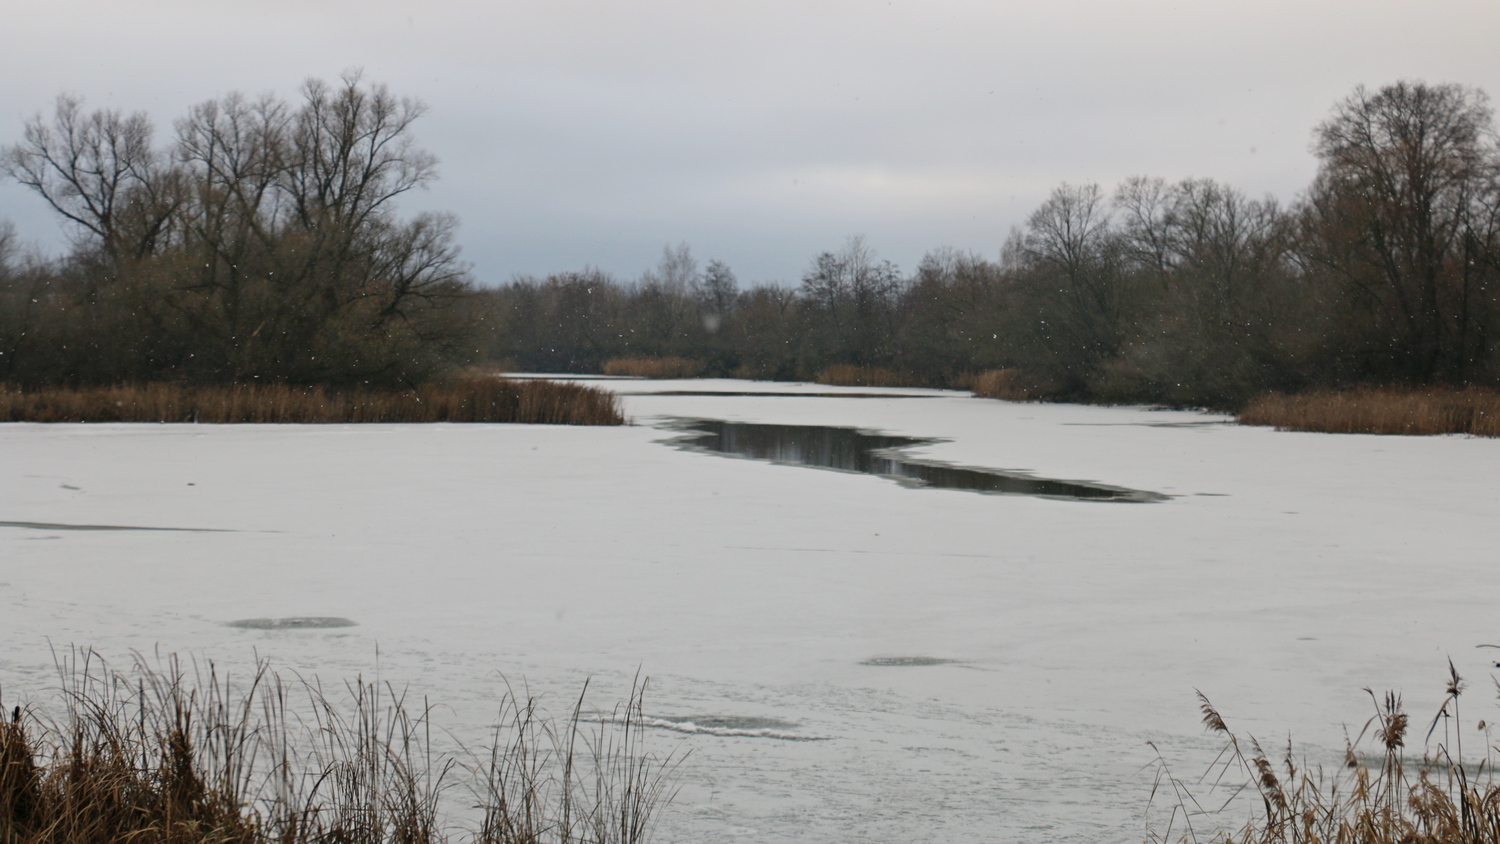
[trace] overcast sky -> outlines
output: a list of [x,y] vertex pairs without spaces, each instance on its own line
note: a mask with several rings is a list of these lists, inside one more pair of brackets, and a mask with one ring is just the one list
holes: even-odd
[[[0,27],[0,144],[19,139],[22,123],[65,91],[83,96],[87,105],[150,113],[164,142],[188,106],[235,90],[295,97],[304,78],[335,79],[350,68],[430,106],[414,134],[441,161],[439,182],[402,208],[449,210],[460,216],[463,251],[481,282],[593,266],[630,278],[655,263],[664,245],[687,242],[700,261],[724,259],[744,282],[796,282],[815,254],[862,233],[877,253],[910,271],[926,250],[947,245],[996,257],[1006,235],[1062,181],[1113,184],[1131,175],[1216,177],[1249,193],[1293,200],[1311,179],[1310,131],[1358,83],[1374,88],[1402,78],[1473,85],[1500,96],[1500,3],[1495,0],[1048,0],[633,2],[629,0],[356,0],[51,0],[11,4]],[[57,225],[38,200],[12,183],[0,184],[0,215],[50,252],[62,248]]]

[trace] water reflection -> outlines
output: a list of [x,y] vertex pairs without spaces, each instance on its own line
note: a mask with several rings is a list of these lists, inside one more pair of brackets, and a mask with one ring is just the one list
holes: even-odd
[[997,470],[953,466],[904,456],[902,449],[936,440],[867,433],[853,428],[745,423],[695,419],[674,421],[673,425],[689,433],[675,443],[689,449],[790,464],[883,476],[913,486],[1094,501],[1145,502],[1166,500],[1167,496],[1101,484],[1040,478]]

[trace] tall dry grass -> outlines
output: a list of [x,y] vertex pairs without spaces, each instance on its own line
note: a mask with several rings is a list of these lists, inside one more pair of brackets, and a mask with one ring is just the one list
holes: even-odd
[[815,383],[838,386],[871,387],[903,387],[924,386],[919,378],[909,373],[904,373],[882,367],[846,365],[834,365],[821,370],[815,377]]
[[706,366],[703,362],[676,357],[642,357],[638,358],[618,358],[605,361],[602,367],[604,374],[614,376],[628,376],[655,379],[671,379],[694,378],[701,374]]
[[403,391],[339,390],[281,385],[244,385],[191,387],[174,384],[121,385],[116,387],[23,389],[0,386],[0,421],[61,422],[368,423],[483,422],[594,425],[620,425],[625,421],[616,395],[595,387],[569,383],[475,377]]
[[[1500,785],[1494,774],[1490,731],[1485,721],[1477,722],[1483,736],[1482,749],[1474,760],[1464,756],[1459,700],[1466,686],[1450,662],[1446,697],[1427,730],[1426,741],[1438,737],[1434,752],[1409,765],[1405,754],[1411,723],[1398,695],[1389,692],[1381,699],[1368,690],[1376,711],[1355,739],[1347,742],[1342,767],[1333,773],[1297,761],[1290,742],[1279,760],[1271,757],[1253,737],[1242,739],[1229,729],[1219,711],[1199,692],[1204,726],[1226,738],[1226,745],[1207,773],[1192,785],[1174,777],[1158,752],[1156,780],[1150,801],[1163,800],[1171,807],[1164,831],[1148,827],[1148,841],[1160,843],[1207,841],[1246,844],[1500,844]],[[1252,817],[1232,833],[1218,826],[1225,814],[1240,804],[1240,796],[1250,797]],[[1227,800],[1205,807],[1192,793],[1207,783],[1216,791],[1231,793]]]
[[1320,391],[1293,395],[1271,394],[1255,399],[1237,416],[1240,424],[1272,426],[1284,430],[1342,433],[1404,434],[1466,434],[1491,437],[1500,436],[1500,392],[1476,388],[1457,390],[1439,388],[1409,389],[1388,388],[1341,391]]
[[[565,718],[551,718],[534,698],[509,695],[503,701],[492,747],[479,755],[436,751],[432,706],[409,704],[405,693],[386,684],[354,682],[338,702],[314,682],[288,681],[262,665],[241,691],[209,666],[206,677],[190,677],[175,658],[160,668],[116,672],[87,652],[64,667],[60,718],[17,705],[0,723],[0,841],[4,844],[315,844],[437,844],[458,840],[484,844],[645,844],[658,814],[670,798],[676,759],[646,754],[640,740],[642,683],[637,683],[628,702],[607,715],[586,713],[582,696]],[[474,809],[470,829],[456,828],[441,807],[460,804]]]
[[987,370],[973,377],[970,389],[974,395],[985,398],[1015,401],[1029,401],[1032,397],[1032,391],[1026,383],[1020,371],[1016,369]]

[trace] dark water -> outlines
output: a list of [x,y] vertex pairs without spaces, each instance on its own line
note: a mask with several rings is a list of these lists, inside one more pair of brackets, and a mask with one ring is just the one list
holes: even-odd
[[900,450],[913,446],[931,443],[935,440],[867,433],[854,428],[741,423],[718,420],[680,420],[673,424],[688,433],[675,443],[689,449],[811,467],[865,473],[890,478],[910,486],[1108,502],[1146,502],[1166,500],[1167,496],[1152,492],[1127,489],[1097,483],[1048,479],[990,469],[961,467],[905,457]]

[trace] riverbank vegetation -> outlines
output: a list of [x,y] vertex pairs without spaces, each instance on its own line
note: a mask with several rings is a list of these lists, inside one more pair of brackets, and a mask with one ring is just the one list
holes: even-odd
[[[1247,844],[1316,844],[1342,842],[1365,844],[1493,844],[1500,841],[1500,783],[1494,776],[1490,730],[1483,719],[1473,736],[1482,746],[1475,758],[1465,758],[1462,735],[1476,723],[1463,721],[1458,703],[1466,685],[1450,664],[1445,698],[1426,730],[1425,743],[1437,741],[1419,760],[1406,757],[1411,724],[1398,694],[1370,695],[1375,711],[1358,735],[1346,743],[1343,764],[1330,771],[1297,758],[1290,742],[1279,760],[1252,738],[1234,734],[1213,704],[1200,693],[1203,723],[1209,731],[1224,737],[1226,744],[1211,768],[1193,784],[1177,778],[1159,755],[1152,801],[1168,815],[1163,822],[1148,828],[1148,841],[1164,844],[1205,841]],[[1254,808],[1250,819],[1235,831],[1222,830],[1223,817],[1241,806],[1240,795],[1248,795]],[[1222,795],[1200,801],[1193,793],[1195,789]]]
[[819,372],[814,379],[819,384],[842,386],[875,387],[896,387],[921,385],[921,379],[909,373],[900,373],[884,367],[872,366],[858,366],[846,364],[840,364],[828,367]]
[[700,269],[687,246],[666,249],[660,264],[636,280],[620,280],[594,269],[519,279],[479,292],[488,355],[542,371],[595,371],[609,357],[649,356],[697,359],[707,375],[812,380],[836,367],[898,372],[912,386],[956,386],[989,371],[1010,371],[1007,393],[1040,399],[1155,403],[1239,410],[1260,395],[1377,386],[1394,390],[1500,385],[1500,149],[1484,92],[1457,85],[1401,82],[1376,90],[1356,89],[1312,132],[1319,173],[1301,197],[1289,204],[1255,197],[1214,179],[1130,178],[1116,185],[1062,184],[1006,241],[997,258],[946,249],[932,250],[908,276],[859,238],[815,257],[795,287],[761,282],[742,290],[731,269],[717,260]]
[[1383,434],[1460,434],[1495,437],[1500,436],[1500,392],[1471,387],[1461,390],[1438,388],[1393,390],[1373,389],[1338,391],[1315,391],[1294,395],[1270,394],[1253,399],[1237,416],[1240,424],[1273,426],[1285,430]]
[[617,395],[603,389],[573,383],[532,380],[506,380],[494,377],[471,377],[459,380],[431,383],[408,389],[298,387],[284,384],[186,386],[174,383],[98,387],[21,389],[0,385],[0,421],[27,422],[360,423],[481,422],[586,425],[619,425],[625,423]]
[[1020,372],[1015,369],[1002,369],[983,372],[973,378],[969,388],[976,396],[1011,401],[1027,401],[1033,398]]
[[337,85],[308,82],[298,104],[232,95],[194,107],[160,147],[145,116],[86,110],[68,96],[0,154],[0,169],[48,203],[74,235],[74,251],[56,261],[30,257],[0,223],[0,381],[29,387],[157,382],[411,388],[478,361],[531,371],[747,378],[966,387],[985,373],[1010,373],[980,394],[1047,400],[1149,403],[1240,411],[1265,394],[1311,395],[1331,412],[1354,405],[1327,400],[1327,393],[1500,389],[1500,141],[1486,94],[1461,85],[1406,82],[1352,92],[1312,131],[1317,177],[1293,203],[1254,197],[1212,178],[1128,178],[1116,185],[1062,184],[1011,234],[995,256],[934,248],[908,275],[858,237],[814,257],[795,285],[767,280],[744,287],[724,261],[700,264],[686,245],[666,248],[658,265],[630,280],[592,268],[477,287],[457,257],[454,219],[440,215],[396,216],[395,201],[434,178],[434,162],[409,136],[423,107],[351,76]]
[[677,357],[647,357],[643,358],[618,358],[605,361],[602,368],[604,375],[657,379],[679,379],[696,377],[702,373],[704,366],[703,362]]
[[[643,683],[613,711],[594,712],[581,694],[561,717],[549,715],[537,698],[508,695],[500,702],[493,744],[476,752],[441,750],[433,704],[412,704],[405,689],[356,679],[340,692],[326,692],[316,681],[288,680],[262,664],[244,686],[236,687],[209,664],[205,676],[190,676],[175,658],[158,667],[116,671],[85,652],[62,667],[62,687],[53,706],[25,706],[10,699],[0,726],[0,842],[7,844],[90,844],[127,841],[142,844],[306,844],[314,842],[366,842],[512,844],[642,844],[650,839],[656,816],[670,799],[677,758],[646,753],[641,734]],[[455,806],[466,813],[468,831],[454,834],[465,822],[447,814]]]

